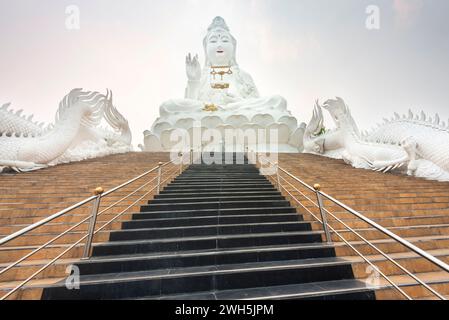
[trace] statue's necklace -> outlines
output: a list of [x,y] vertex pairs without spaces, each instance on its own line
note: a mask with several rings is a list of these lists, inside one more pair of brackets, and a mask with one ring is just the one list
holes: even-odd
[[[214,80],[216,80],[216,75],[220,75],[221,76],[221,80],[223,81],[223,77],[225,74],[232,75],[233,73],[231,69],[231,66],[211,66],[211,70],[212,69],[210,73],[213,77]],[[225,70],[226,69],[228,70]]]

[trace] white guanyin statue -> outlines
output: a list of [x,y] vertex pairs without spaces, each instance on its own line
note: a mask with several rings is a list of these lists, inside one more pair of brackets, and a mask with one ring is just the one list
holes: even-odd
[[[213,21],[203,42],[206,59],[204,67],[201,67],[197,56],[188,55],[186,59],[186,69],[188,81],[184,99],[175,99],[167,101],[160,106],[160,116],[153,125],[150,131],[144,132],[144,146],[140,147],[145,151],[168,151],[177,143],[171,137],[172,132],[177,129],[184,129],[190,132],[191,138],[193,127],[203,130],[214,129],[219,131],[225,136],[224,130],[254,130],[258,132],[257,146],[252,146],[253,150],[264,151],[267,140],[276,142],[279,152],[302,152],[302,143],[305,124],[298,127],[298,122],[287,109],[287,102],[283,97],[276,95],[268,97],[261,97],[250,75],[241,69],[237,63],[236,56],[236,50],[237,42],[230,32],[223,18],[217,16]],[[269,139],[274,131],[277,135],[277,139]],[[260,132],[264,132],[265,138],[260,140]]]

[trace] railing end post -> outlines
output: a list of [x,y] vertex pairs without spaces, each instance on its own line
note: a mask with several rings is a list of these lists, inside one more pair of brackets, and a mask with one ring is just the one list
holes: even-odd
[[104,193],[104,189],[101,187],[97,187],[94,191],[94,195],[97,196],[102,195]]
[[326,212],[324,206],[323,200],[321,192],[321,185],[317,183],[313,187],[316,193],[317,200],[320,213],[322,221],[323,229],[325,233],[326,242],[329,244],[333,243],[331,235],[329,228]]
[[158,171],[157,176],[158,174],[157,181],[157,194],[161,193],[160,192],[161,183],[162,171],[163,162],[159,162],[158,167]]
[[280,180],[279,167],[279,163],[277,162],[274,163],[276,171],[276,176],[277,186],[279,190],[280,191],[282,192]]
[[179,155],[180,162],[179,173],[181,175],[183,171],[183,161],[184,156],[183,152],[180,152]]
[[89,223],[86,243],[85,245],[83,254],[82,259],[89,259],[90,257],[92,244],[95,231],[96,222],[97,218],[98,212],[100,205],[101,198],[104,192],[104,190],[102,187],[98,187],[94,190],[94,194],[96,197],[92,206],[90,222]]

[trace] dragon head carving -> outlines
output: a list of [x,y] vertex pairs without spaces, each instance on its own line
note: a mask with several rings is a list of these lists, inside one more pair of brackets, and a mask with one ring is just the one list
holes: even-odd
[[342,128],[346,130],[350,130],[360,138],[360,133],[358,128],[352,116],[349,108],[343,99],[337,96],[336,99],[330,99],[326,101],[322,107],[328,111],[334,121],[337,128],[338,129]]

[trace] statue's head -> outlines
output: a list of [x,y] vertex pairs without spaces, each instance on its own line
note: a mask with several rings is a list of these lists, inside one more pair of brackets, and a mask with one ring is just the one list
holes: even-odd
[[203,42],[206,58],[206,67],[213,66],[233,66],[237,65],[235,56],[237,43],[234,37],[230,34],[229,29],[222,17],[216,17],[208,28],[208,32]]

